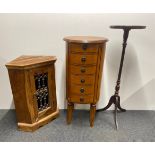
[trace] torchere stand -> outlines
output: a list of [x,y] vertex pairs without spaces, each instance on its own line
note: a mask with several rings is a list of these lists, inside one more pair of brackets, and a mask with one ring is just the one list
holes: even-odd
[[132,29],[144,29],[147,27],[145,26],[133,26],[117,25],[112,25],[114,26],[110,26],[110,28],[115,29],[122,29],[124,31],[123,38],[123,42],[122,46],[123,45],[121,58],[119,70],[118,76],[115,88],[115,92],[113,96],[112,95],[109,101],[107,106],[102,109],[98,109],[97,112],[101,111],[105,111],[106,110],[113,104],[115,105],[114,116],[114,118],[116,129],[118,129],[117,114],[117,112],[118,108],[121,112],[125,112],[126,110],[127,109],[123,109],[120,104],[120,98],[119,93],[120,87],[121,77],[123,65],[125,53],[125,51],[127,44],[127,40],[129,35],[129,31]]

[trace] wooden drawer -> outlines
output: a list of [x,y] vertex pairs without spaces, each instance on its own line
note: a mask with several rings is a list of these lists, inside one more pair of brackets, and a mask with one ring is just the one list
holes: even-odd
[[71,79],[70,83],[74,84],[85,85],[93,85],[95,81],[95,76],[93,75],[75,75],[71,74],[70,77],[70,81]]
[[70,87],[70,94],[86,95],[94,94],[94,85],[90,86],[87,86],[83,85],[85,86],[73,85],[73,83]]
[[96,43],[91,44],[77,43],[71,43],[70,42],[69,47],[70,52],[77,53],[83,52],[82,53],[84,52],[97,53],[98,51],[99,44],[94,44]]
[[71,74],[95,74],[96,72],[96,66],[95,65],[89,66],[83,66],[73,65],[68,66],[70,67],[70,70]]
[[80,53],[80,54],[75,53],[71,53],[69,57],[70,64],[78,64],[83,65],[83,64],[87,65],[92,64],[96,64],[97,62],[97,54],[84,54]]
[[93,95],[85,95],[81,96],[73,95],[70,97],[70,102],[78,103],[83,104],[88,104],[93,103]]

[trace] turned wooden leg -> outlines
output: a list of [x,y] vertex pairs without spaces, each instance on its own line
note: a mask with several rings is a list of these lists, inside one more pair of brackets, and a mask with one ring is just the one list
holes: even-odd
[[70,124],[72,120],[72,115],[74,108],[74,104],[72,103],[68,103],[67,110],[67,124]]
[[95,116],[96,110],[96,104],[91,104],[90,107],[90,126],[93,127],[94,125]]

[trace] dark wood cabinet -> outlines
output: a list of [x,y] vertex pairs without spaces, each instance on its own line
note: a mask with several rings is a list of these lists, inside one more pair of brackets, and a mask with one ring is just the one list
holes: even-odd
[[55,68],[54,64],[56,60],[56,58],[51,56],[22,56],[6,64],[6,66],[8,70],[13,96],[18,124],[18,128],[21,130],[26,131],[33,131],[49,122],[50,121],[58,116],[59,112],[57,105],[56,93],[55,76]]
[[94,126],[94,121],[96,109],[96,104],[99,99],[100,91],[100,86],[102,74],[105,51],[105,50],[107,39],[102,37],[80,36],[68,36],[70,37],[65,37],[67,54],[66,59],[66,97],[68,102],[67,115],[67,124],[71,123],[72,117],[72,113],[74,108],[74,104],[76,103],[81,104],[90,104],[90,126]]

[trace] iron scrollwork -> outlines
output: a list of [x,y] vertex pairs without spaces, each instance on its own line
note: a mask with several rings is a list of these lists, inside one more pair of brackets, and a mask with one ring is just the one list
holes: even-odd
[[48,97],[49,99],[48,86],[48,74],[46,73],[42,73],[44,74],[36,74],[34,75],[35,83],[36,90],[35,95],[37,100],[38,106],[38,111],[41,111],[49,107],[49,101]]

